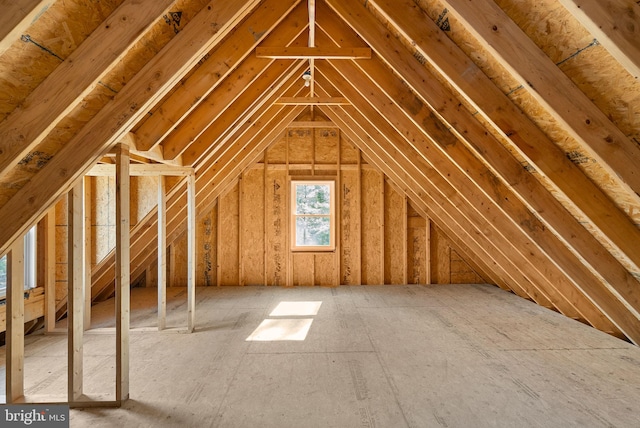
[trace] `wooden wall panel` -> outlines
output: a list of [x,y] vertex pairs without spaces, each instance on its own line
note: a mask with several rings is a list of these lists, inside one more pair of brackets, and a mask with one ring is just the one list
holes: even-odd
[[183,232],[169,247],[168,262],[170,269],[168,279],[168,286],[173,287],[187,287],[187,264],[188,258],[187,237],[187,233]]
[[449,241],[444,234],[439,228],[432,224],[431,233],[431,260],[432,282],[435,284],[449,284],[451,279],[450,270],[450,253],[451,249]]
[[338,129],[314,129],[315,139],[315,164],[337,164],[338,160],[338,146],[339,136]]
[[451,283],[456,284],[483,283],[483,280],[454,248],[450,252],[450,260],[451,272],[450,277]]
[[218,258],[219,280],[219,285],[239,285],[239,250],[238,241],[239,235],[238,231],[239,223],[239,187],[237,182],[229,191],[219,198],[218,206],[219,208]]
[[210,286],[217,285],[217,244],[217,213],[218,209],[217,204],[212,210],[198,219],[196,235],[196,286]]
[[360,284],[360,252],[361,248],[360,241],[360,200],[359,193],[360,181],[359,171],[342,171],[341,176],[341,198],[342,202],[340,223],[341,227],[340,234],[340,277],[341,284],[347,285],[354,284]]
[[407,222],[408,227],[407,236],[407,269],[408,283],[415,284],[428,284],[427,271],[427,255],[428,247],[426,226],[428,222],[422,217],[408,203]]
[[346,164],[354,165],[359,163],[360,152],[355,148],[348,138],[346,138],[341,132],[341,142],[340,146],[341,158],[341,164],[345,165]]
[[368,285],[382,284],[384,281],[384,274],[382,264],[383,241],[381,232],[383,219],[381,214],[383,201],[382,192],[382,174],[379,172],[370,168],[364,168],[362,171],[361,186],[361,213],[362,235],[362,261],[361,265],[362,273],[362,283]]
[[[286,136],[274,143],[254,166],[246,170],[220,198],[212,212],[198,214],[196,244],[196,284],[200,286],[223,285],[333,286],[341,284],[367,284],[442,283],[483,283],[472,260],[466,260],[460,255],[469,253],[456,250],[446,236],[413,208],[401,191],[381,173],[361,160],[361,155],[336,128],[290,128]],[[290,253],[289,196],[288,176],[336,176],[337,208],[337,249],[331,253]],[[186,235],[182,235],[171,245],[168,263],[170,286],[184,286],[187,279]],[[92,189],[97,204],[108,206],[112,201],[112,179],[96,178]],[[107,210],[94,212],[94,230],[112,228],[113,215]],[[66,237],[66,209],[59,208],[58,228],[59,239]],[[66,250],[58,255],[58,277],[65,282]],[[145,190],[138,184],[136,210],[152,204],[143,197]],[[153,286],[155,282],[150,269],[146,285]],[[155,187],[155,179],[148,184]]]
[[267,285],[286,285],[288,263],[287,250],[288,225],[287,216],[287,199],[286,171],[282,170],[268,170],[266,174],[266,209],[265,213],[266,219],[266,237],[267,241],[266,252],[266,257]]
[[289,147],[288,154],[289,164],[312,164],[313,160],[313,133],[311,129],[291,128],[288,132]]
[[292,256],[292,286],[310,286],[314,285],[314,280],[315,276],[314,269],[314,253],[294,253]]
[[240,252],[242,265],[241,280],[242,284],[249,285],[264,284],[264,217],[265,213],[264,196],[264,171],[260,169],[249,169],[243,174],[241,200],[240,198],[241,210],[241,235]]
[[315,254],[313,263],[314,265],[314,285],[319,286],[335,286],[335,264],[335,253],[331,253],[319,254]]
[[405,197],[396,191],[389,183],[385,181],[384,196],[384,225],[385,229],[384,238],[384,280],[385,284],[405,284],[405,278],[406,264],[404,260],[407,233],[405,227],[406,222],[404,220],[406,216]]

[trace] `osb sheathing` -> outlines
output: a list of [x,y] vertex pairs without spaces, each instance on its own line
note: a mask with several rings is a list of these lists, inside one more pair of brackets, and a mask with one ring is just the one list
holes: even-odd
[[[37,40],[40,47],[31,42],[18,41],[1,57],[0,70],[0,91],[10,91],[1,95],[11,101],[5,112],[0,111],[3,118],[18,105],[67,57],[72,53],[111,12],[116,9],[120,1],[89,2],[78,0],[57,2],[39,18],[33,26],[28,29],[30,40]],[[103,78],[72,112],[62,120],[36,148],[14,169],[0,180],[0,205],[4,204],[36,173],[121,90],[123,86],[145,66],[208,2],[203,0],[183,0],[177,2],[172,10],[182,12],[178,23],[171,14],[159,18],[151,28]],[[16,82],[20,87],[14,90]]]

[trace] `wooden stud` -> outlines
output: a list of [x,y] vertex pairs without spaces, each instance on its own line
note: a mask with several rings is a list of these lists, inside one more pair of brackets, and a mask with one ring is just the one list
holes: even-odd
[[24,238],[18,238],[7,255],[6,320],[6,370],[5,374],[6,388],[6,403],[14,403],[24,395],[24,268]]
[[187,250],[188,254],[187,291],[187,329],[189,333],[193,333],[195,326],[195,321],[196,263],[196,194],[195,174],[191,174],[187,179]]
[[157,215],[158,219],[157,223],[158,237],[157,246],[158,262],[157,266],[158,272],[157,276],[158,278],[157,284],[158,290],[158,330],[163,330],[166,326],[166,307],[167,299],[166,295],[167,279],[167,253],[166,230],[167,217],[166,196],[166,184],[164,176],[158,176],[158,204]]
[[56,264],[55,251],[56,247],[55,236],[55,208],[51,208],[43,219],[44,223],[44,256],[42,261],[44,265],[44,276],[43,281],[45,292],[45,333],[52,333],[56,327]]
[[116,401],[121,403],[129,399],[129,358],[130,298],[130,187],[129,164],[129,149],[127,145],[117,143],[116,148],[116,245],[115,249],[116,259],[116,280],[115,289],[116,311]]
[[426,219],[425,242],[426,264],[426,284],[431,286],[432,282],[431,255],[431,220],[427,215]]
[[83,263],[84,279],[84,330],[90,329],[91,323],[92,288],[92,267],[91,262],[92,256],[91,232],[92,230],[91,207],[92,201],[91,196],[91,177],[85,177],[83,180],[83,196],[84,200],[83,207],[84,212],[83,219],[84,264]]
[[82,179],[70,190],[68,198],[68,259],[67,276],[68,286],[67,302],[68,312],[67,322],[68,334],[68,402],[79,401],[83,394],[83,363],[84,299],[84,253],[84,201],[83,179]]
[[244,188],[245,186],[244,181],[244,177],[245,173],[243,171],[238,178],[238,249],[239,247],[238,256],[238,286],[244,286],[245,284],[244,278],[245,278],[243,255],[242,246],[244,232],[244,222],[243,218],[244,210]]

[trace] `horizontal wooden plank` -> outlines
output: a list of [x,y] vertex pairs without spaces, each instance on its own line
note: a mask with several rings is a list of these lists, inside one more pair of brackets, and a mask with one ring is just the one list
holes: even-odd
[[282,105],[348,105],[349,103],[347,99],[343,97],[281,97],[273,104]]
[[256,55],[258,58],[281,59],[371,59],[371,49],[359,47],[347,48],[325,47],[256,47]]
[[[130,176],[188,176],[194,174],[194,169],[190,167],[173,166],[162,164],[132,164],[130,167]],[[97,164],[85,175],[89,176],[115,176],[115,164]]]

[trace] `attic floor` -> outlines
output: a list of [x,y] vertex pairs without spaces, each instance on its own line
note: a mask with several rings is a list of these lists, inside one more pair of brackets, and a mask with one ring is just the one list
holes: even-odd
[[[258,287],[198,288],[195,333],[132,331],[131,336],[131,399],[120,409],[71,410],[71,427],[437,427],[640,426],[640,349],[489,285],[449,285],[445,286],[365,286],[278,288]],[[26,338],[25,382],[28,396],[64,396],[66,389],[66,336],[34,334]],[[114,334],[94,330],[85,334],[85,391],[89,393],[114,393]],[[133,289],[131,327],[152,327],[155,321],[155,289]],[[293,326],[310,326],[305,340],[246,341],[265,319],[285,324],[253,336],[268,340],[267,333],[291,334]],[[169,326],[186,324],[185,289],[170,289]],[[271,315],[280,302],[321,302],[317,314]],[[93,307],[93,327],[112,326],[113,300]]]

